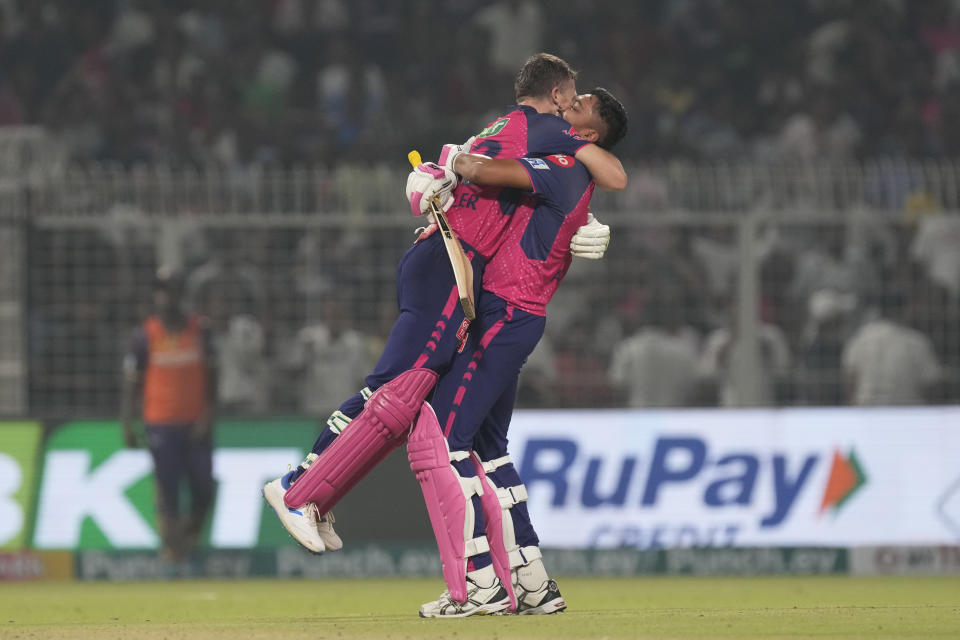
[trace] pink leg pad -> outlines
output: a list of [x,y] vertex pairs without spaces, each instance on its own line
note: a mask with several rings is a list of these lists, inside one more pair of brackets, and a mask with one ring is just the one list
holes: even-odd
[[[461,603],[466,602],[466,558],[489,549],[484,537],[473,539],[474,517],[472,496],[482,490],[478,478],[462,478],[451,464],[451,454],[433,409],[425,402],[407,443],[408,459],[421,487],[441,557],[443,575],[452,599]],[[466,459],[467,454],[461,452],[453,455],[460,459]]]
[[500,579],[510,598],[510,610],[515,611],[517,607],[517,599],[513,589],[509,556],[504,539],[503,522],[504,513],[494,484],[485,474],[482,463],[476,453],[472,451],[471,458],[476,472],[482,483],[483,492],[480,496],[486,535],[495,572]]
[[402,444],[425,399],[432,389],[438,377],[431,369],[418,368],[403,373],[381,387],[367,400],[364,409],[291,487],[284,496],[285,504],[291,508],[299,508],[310,501],[316,503],[320,514],[328,512],[333,506],[390,453]]

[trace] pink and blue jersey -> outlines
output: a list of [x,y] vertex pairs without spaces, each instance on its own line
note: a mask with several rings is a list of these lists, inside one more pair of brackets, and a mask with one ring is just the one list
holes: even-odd
[[[355,394],[343,402],[315,443],[312,452],[319,454],[334,440],[344,418],[354,418],[360,413],[370,392],[412,367],[427,367],[443,375],[448,371],[458,352],[464,348],[469,324],[464,318],[452,272],[440,234],[435,234],[409,248],[399,263],[397,278],[397,299],[400,312],[374,370],[366,379],[368,390]],[[495,254],[508,235],[514,215],[519,210],[524,220],[539,203],[540,193],[531,195],[529,191],[480,186],[466,183],[454,190],[455,203],[447,213],[448,220],[463,242],[474,269],[474,287],[480,303],[482,278],[487,259]],[[588,142],[577,136],[568,123],[557,116],[539,113],[531,107],[519,106],[489,124],[478,136],[470,150],[492,157],[520,158],[536,154],[567,154],[571,157]],[[547,192],[546,182],[538,181],[540,191]]]
[[[555,115],[539,113],[529,105],[519,107],[492,122],[478,134],[471,148],[471,152],[494,158],[514,158],[550,154],[560,154],[571,157],[589,142],[579,137],[567,122]],[[464,182],[454,192],[454,204],[446,214],[451,226],[461,239],[472,247],[484,258],[492,256],[499,248],[516,211],[526,200],[528,193],[518,189],[495,187],[486,187]]]
[[525,194],[524,201],[513,213],[499,249],[488,261],[483,277],[483,288],[499,296],[509,303],[526,312],[542,316],[546,314],[546,307],[571,264],[570,242],[579,227],[586,224],[589,204],[594,188],[591,176],[583,164],[570,155],[555,154],[542,157],[529,157],[518,160],[530,177],[534,192]]
[[[436,387],[431,403],[441,422],[450,452],[475,452],[488,468],[487,476],[503,494],[513,496],[513,489],[522,486],[521,478],[508,456],[508,431],[516,396],[519,372],[543,334],[546,325],[545,308],[571,264],[570,238],[587,219],[587,209],[594,187],[589,171],[571,155],[556,154],[518,159],[530,177],[532,191],[525,191],[519,205],[510,212],[499,248],[487,262],[477,300],[477,315],[467,343]],[[522,499],[509,510],[517,543],[521,548],[540,544]],[[482,511],[475,510],[475,535],[481,535],[484,527]],[[455,465],[462,477],[472,477],[472,468]],[[475,568],[487,560],[473,558]]]

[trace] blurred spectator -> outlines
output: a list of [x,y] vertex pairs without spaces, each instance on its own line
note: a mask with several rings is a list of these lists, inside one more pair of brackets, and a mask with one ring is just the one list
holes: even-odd
[[810,303],[814,293],[826,290],[850,295],[857,300],[863,300],[877,292],[879,285],[879,280],[873,265],[859,252],[851,251],[846,241],[846,232],[844,226],[839,224],[829,224],[821,227],[810,246],[801,252],[797,260],[796,269],[793,280],[790,284],[789,293],[797,307],[811,309]]
[[[213,477],[213,433],[216,404],[214,397],[216,375],[212,339],[207,324],[197,315],[185,313],[182,304],[182,275],[172,269],[160,269],[153,283],[154,313],[135,332],[123,363],[124,379],[120,418],[125,444],[129,447],[140,446],[141,438],[133,425],[137,394],[142,393],[142,416],[148,447],[153,458],[157,492],[157,521],[161,539],[161,556],[168,561],[181,561],[191,553],[199,538],[213,499],[215,485]],[[188,485],[191,501],[189,508],[181,508],[181,486],[184,482]]]
[[854,294],[842,293],[827,288],[811,294],[807,306],[807,323],[802,337],[799,351],[798,390],[802,403],[809,405],[831,406],[843,404],[843,388],[841,372],[842,351],[858,302]]
[[320,305],[316,320],[301,329],[293,342],[285,363],[287,370],[297,375],[300,392],[299,410],[310,415],[325,417],[338,408],[343,399],[349,397],[363,387],[365,377],[372,372],[374,364],[366,336],[352,328],[347,312],[350,303],[330,294]]
[[911,257],[925,267],[929,278],[947,290],[956,298],[960,298],[960,215],[929,215],[922,218],[910,250]]
[[256,318],[248,314],[239,314],[228,317],[226,327],[215,325],[215,337],[219,369],[218,402],[224,412],[231,414],[262,414],[268,408],[270,371],[265,356],[266,339],[264,329]]
[[365,62],[363,52],[350,49],[348,38],[342,37],[330,42],[326,63],[317,74],[317,101],[329,133],[335,139],[337,149],[342,151],[360,142],[365,136],[369,136],[375,123],[387,106],[386,83],[381,69],[377,64]]
[[779,156],[787,160],[811,162],[848,159],[854,157],[862,138],[861,128],[853,118],[838,101],[836,97],[826,92],[821,92],[812,98],[808,108],[791,116],[784,124],[779,135]]
[[545,23],[543,12],[537,0],[500,0],[480,9],[474,16],[475,23],[488,31],[491,42],[490,49],[490,62],[502,73],[513,74],[529,56],[542,50],[542,35]]
[[936,387],[942,379],[943,373],[929,338],[909,325],[907,319],[911,306],[899,296],[889,294],[883,298],[882,315],[867,322],[857,330],[844,347],[842,358],[848,404],[865,406],[884,405],[908,405],[923,404],[934,399]]
[[[614,398],[614,390],[605,373],[607,366],[607,359],[595,346],[591,338],[592,318],[578,317],[572,319],[563,332],[554,334],[553,365],[555,369],[556,384],[553,393],[554,407],[599,407],[610,406]],[[550,395],[546,393],[542,400],[550,399]],[[541,374],[541,383],[547,382]]]
[[[699,371],[702,377],[716,386],[719,405],[726,407],[744,406],[745,402],[738,395],[734,379],[739,343],[742,337],[738,329],[736,304],[732,304],[728,308],[726,324],[710,333],[706,339],[700,358]],[[789,346],[784,332],[775,325],[760,321],[757,336],[760,353],[760,371],[756,377],[761,388],[754,390],[756,403],[760,406],[776,406],[783,403],[786,395],[785,386],[790,372],[791,358]]]
[[243,232],[221,230],[208,233],[210,256],[208,260],[194,269],[187,278],[185,295],[186,303],[189,309],[211,317],[216,324],[226,327],[226,319],[238,314],[247,314],[260,319],[264,313],[265,293],[262,274],[259,267],[244,259],[241,254]]
[[517,393],[517,405],[526,408],[549,408],[557,405],[558,384],[558,372],[555,349],[549,335],[545,334],[538,343],[521,370]]
[[218,388],[218,400],[225,411],[231,413],[262,412],[268,407],[269,377],[265,355],[267,341],[263,324],[266,313],[266,292],[261,268],[241,256],[241,238],[246,238],[248,244],[254,236],[254,231],[242,232],[220,230],[208,233],[210,258],[190,272],[185,284],[185,303],[189,309],[209,318],[217,349],[220,372]]
[[623,340],[615,349],[608,373],[611,383],[625,394],[627,407],[684,407],[693,405],[698,396],[697,339],[683,320],[683,311],[677,298],[668,293],[651,300],[644,309],[644,322],[639,331]]

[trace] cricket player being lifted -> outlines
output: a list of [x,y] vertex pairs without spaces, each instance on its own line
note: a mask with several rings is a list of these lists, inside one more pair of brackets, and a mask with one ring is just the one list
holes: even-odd
[[[507,433],[514,406],[520,369],[544,333],[547,305],[570,266],[572,240],[588,219],[588,205],[595,186],[587,169],[573,157],[557,154],[519,159],[489,159],[447,144],[439,162],[467,182],[497,184],[524,191],[525,198],[514,212],[506,236],[497,251],[487,262],[477,303],[477,316],[466,345],[436,387],[431,403],[424,403],[408,441],[408,453],[426,499],[431,522],[440,547],[448,589],[438,600],[421,606],[422,617],[442,617],[494,610],[506,601],[520,613],[551,613],[565,609],[565,601],[544,568],[536,535],[526,507],[527,492],[507,452]],[[623,106],[606,90],[598,89],[577,97],[563,116],[581,136],[609,149],[625,136],[627,119]],[[460,552],[467,557],[467,601],[459,600],[452,583],[459,580]],[[482,569],[491,563],[505,593],[497,593],[490,569]],[[484,530],[489,552],[480,552]],[[463,504],[463,520],[452,504]]]
[[[437,234],[426,234],[405,256],[399,267],[398,295],[401,311],[376,370],[367,380],[370,389],[347,401],[334,413],[307,460],[290,473],[268,484],[264,493],[285,526],[300,543],[316,552],[342,546],[325,515],[331,506],[405,438],[440,373],[446,373],[465,341],[468,324],[462,313],[448,260]],[[585,164],[600,160],[599,169],[614,177],[605,183],[616,188],[626,185],[620,162],[573,131],[570,124],[552,114],[561,106],[573,106],[574,74],[562,60],[542,54],[531,58],[518,75],[517,94],[521,106],[495,121],[477,137],[471,148],[502,157],[555,153],[556,157],[589,175],[574,158],[583,155]],[[530,195],[516,188],[516,175],[510,177],[510,189],[482,187],[479,173],[475,183],[458,185],[450,168],[429,164],[416,168],[408,182],[408,192],[415,214],[423,214],[431,197],[439,197],[473,264],[476,290],[480,291],[486,261],[493,258],[508,235],[515,211],[531,208]],[[466,542],[461,521],[460,541],[452,552],[463,561],[444,559],[452,598],[461,605],[466,605],[466,550],[478,556],[472,566],[481,574],[471,576],[471,588],[484,581],[483,605],[462,607],[456,615],[491,612],[510,606],[512,599],[490,598],[498,594],[499,579],[491,571],[485,536],[473,536]],[[600,257],[608,239],[608,231],[598,224],[586,225],[586,197],[582,216],[570,217],[570,233],[555,236],[569,256],[570,236],[583,225],[583,252],[589,257]],[[424,462],[413,462],[420,476],[450,478],[454,468],[444,454],[442,468],[422,468]],[[501,552],[498,573],[512,593],[507,556]],[[473,498],[479,498],[479,491],[467,498],[461,490],[460,495],[474,513]]]
[[[454,279],[439,233],[416,242],[403,257],[398,268],[398,299],[400,312],[382,354],[364,389],[345,400],[327,421],[327,425],[312,447],[312,454],[321,454],[337,437],[344,427],[357,417],[374,390],[414,367],[445,373],[464,338],[466,322],[462,309],[450,301],[457,296]],[[586,165],[598,186],[622,190],[627,180],[621,164],[612,154],[571,133],[569,124],[555,114],[571,105],[576,94],[575,73],[564,60],[548,54],[537,54],[528,59],[518,74],[514,85],[518,106],[489,125],[477,138],[475,149],[491,157],[521,157],[533,154],[560,153],[572,154]],[[427,212],[431,195],[439,195],[472,263],[475,289],[479,290],[485,261],[498,247],[514,204],[521,196],[520,192],[466,184],[457,186],[436,169],[415,170],[408,181],[407,195],[416,216]],[[291,510],[284,506],[285,493],[316,455],[312,455],[289,474],[268,484],[263,493],[295,540],[315,553],[342,547],[325,510],[317,510],[313,504]],[[596,243],[582,247],[584,257],[597,257],[609,240],[609,228],[594,223],[581,229],[584,243]],[[380,460],[370,459],[370,469]]]

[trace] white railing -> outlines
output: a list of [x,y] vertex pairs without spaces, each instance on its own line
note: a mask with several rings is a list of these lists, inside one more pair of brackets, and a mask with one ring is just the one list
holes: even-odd
[[[401,162],[371,166],[349,165],[331,169],[318,167],[225,169],[171,169],[157,166],[126,168],[114,165],[94,165],[54,171],[41,186],[33,179],[29,187],[42,196],[43,206],[35,207],[32,214],[45,217],[99,216],[118,202],[137,207],[149,215],[180,215],[186,213],[217,216],[288,217],[327,215],[388,216],[403,208],[403,190],[407,169]],[[624,192],[597,192],[594,197],[595,209],[612,212],[683,212],[739,214],[761,210],[769,213],[790,212],[813,216],[865,208],[895,216],[919,214],[931,208],[956,210],[960,204],[960,166],[951,161],[908,162],[889,159],[836,165],[695,164],[680,162],[635,165],[629,169],[630,183]]]

